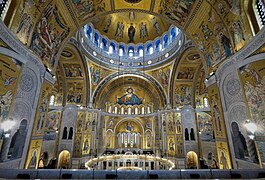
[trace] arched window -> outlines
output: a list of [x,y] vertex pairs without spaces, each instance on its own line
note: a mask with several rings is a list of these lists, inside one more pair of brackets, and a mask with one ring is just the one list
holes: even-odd
[[0,15],[2,21],[4,19],[9,5],[11,1],[12,0],[1,0],[0,3]]
[[159,52],[162,48],[162,46],[159,38],[157,41],[156,39],[155,46],[155,51],[159,50]]
[[119,56],[124,56],[124,49],[125,48],[121,47],[119,49]]
[[107,50],[108,41],[104,38],[102,38],[102,43],[101,47],[103,50]]
[[51,95],[50,100],[50,101],[49,105],[52,106],[54,105],[55,96],[53,95]]
[[260,27],[260,30],[265,24],[265,4],[264,0],[256,0],[256,6],[259,19],[258,17],[258,19]]
[[124,114],[124,107],[121,107],[121,114]]
[[131,110],[132,111],[131,107],[128,107],[128,114],[131,115],[132,114]]
[[189,133],[187,128],[185,128],[185,140],[188,141],[189,139]]
[[110,42],[109,51],[110,55],[111,54],[115,51],[116,51],[116,46],[114,42]]
[[128,51],[129,57],[133,57],[134,53],[134,48],[130,46],[128,49]]
[[166,48],[168,44],[168,35],[166,35],[168,34],[164,35],[163,40],[163,47]]
[[68,138],[68,139],[72,139],[73,137],[73,127],[70,127]]
[[206,97],[202,100],[204,100],[204,107],[207,108],[209,107],[208,97],[207,99]]
[[112,54],[113,54],[113,46],[111,44],[109,47],[109,53]]
[[94,38],[94,42],[96,46],[99,46],[99,34],[97,33],[95,33]]
[[114,109],[114,113],[117,114],[118,113],[118,109],[115,105]]
[[64,127],[62,139],[67,139],[67,127]]
[[154,49],[153,48],[151,43],[149,43],[146,47],[147,54],[152,54]]
[[111,113],[112,113],[112,106],[110,104],[108,112]]
[[12,137],[11,142],[9,148],[8,155],[11,155],[11,159],[14,159],[22,157],[23,150],[24,148],[24,144],[27,137],[27,120],[25,119],[23,119],[20,124],[19,129],[17,129],[17,131]]
[[145,114],[145,108],[144,105],[141,109],[142,113],[141,111],[141,114]]
[[195,137],[194,130],[195,129],[191,128],[190,136],[190,140],[195,140]]
[[148,114],[151,113],[151,109],[149,105],[147,108],[147,112]]
[[170,36],[171,42],[173,42],[176,36],[175,30],[173,26],[170,31]]
[[89,25],[86,33],[89,39],[91,40],[92,38],[92,31],[93,31],[91,26],[90,27]]
[[136,114],[140,113],[138,111],[138,107],[135,107],[135,114]]

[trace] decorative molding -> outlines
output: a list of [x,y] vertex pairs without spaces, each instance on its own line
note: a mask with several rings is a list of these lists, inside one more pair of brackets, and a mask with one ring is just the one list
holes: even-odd
[[[35,64],[38,68],[41,75],[43,76],[45,71],[45,68],[40,59],[35,55],[25,46],[21,43],[11,31],[12,30],[8,29],[2,21],[0,21],[0,36],[2,40],[16,52],[22,56],[23,58],[21,59],[25,59],[27,62],[29,61]],[[23,60],[22,62],[24,63]]]
[[253,53],[258,49],[264,44],[265,44],[265,28],[262,28],[251,40],[247,45],[246,45],[239,51],[235,54],[230,57],[222,63],[219,67],[216,72],[217,77],[217,81],[220,81],[223,74],[226,70],[226,68],[230,67],[231,66],[238,67],[237,63],[238,64],[241,64],[241,62]]
[[68,0],[64,0],[64,3],[68,10],[74,22],[77,29],[79,29],[79,24],[76,18],[75,19],[75,15]]

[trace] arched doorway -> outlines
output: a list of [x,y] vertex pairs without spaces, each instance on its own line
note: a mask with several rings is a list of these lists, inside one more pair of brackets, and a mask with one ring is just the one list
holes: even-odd
[[187,154],[186,159],[186,167],[189,169],[197,169],[198,167],[198,158],[197,154],[193,151],[189,151]]
[[67,169],[70,168],[70,159],[71,155],[70,157],[70,152],[66,150],[63,150],[59,155],[58,164],[57,168]]

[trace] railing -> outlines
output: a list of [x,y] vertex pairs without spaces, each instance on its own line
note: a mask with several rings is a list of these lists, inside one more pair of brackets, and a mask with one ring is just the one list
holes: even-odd
[[156,65],[169,59],[176,54],[182,45],[184,41],[183,33],[179,32],[172,41],[168,43],[166,47],[165,47],[160,50],[155,49],[153,46],[154,42],[152,42],[152,43],[154,51],[152,54],[149,54],[146,49],[145,44],[141,44],[133,45],[134,49],[137,49],[137,46],[143,46],[144,49],[143,56],[136,55],[134,54],[139,54],[139,52],[134,52],[132,58],[129,54],[128,49],[131,45],[132,44],[123,44],[125,47],[125,51],[123,55],[121,57],[119,54],[119,48],[118,48],[111,53],[108,52],[109,47],[105,48],[103,48],[96,44],[86,36],[83,29],[82,29],[79,34],[80,41],[84,50],[92,57],[108,65],[115,66],[119,66],[131,68],[142,68],[142,65],[143,66],[147,67]]
[[127,171],[120,170],[116,171],[110,170],[90,170],[78,170],[74,169],[70,170],[62,169],[36,169],[32,170],[12,169],[0,169],[0,177],[8,179],[72,179],[120,179],[180,179],[236,179],[234,178],[241,179],[252,179],[265,178],[265,169],[252,169],[230,170],[219,170],[205,169],[207,170],[196,169],[192,170],[182,169],[167,171],[169,170],[137,170]]

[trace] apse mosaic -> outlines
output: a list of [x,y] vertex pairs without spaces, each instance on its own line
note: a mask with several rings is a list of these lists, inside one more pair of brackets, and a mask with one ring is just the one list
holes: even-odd
[[133,105],[131,106],[135,105],[139,105],[143,103],[142,102],[143,100],[139,98],[136,94],[134,94],[133,90],[134,89],[129,87],[126,91],[126,92],[127,93],[122,96],[117,98],[117,103],[121,105]]
[[251,120],[252,120],[257,124],[258,128],[257,132],[258,134],[264,132],[265,128],[265,101],[264,103],[265,95],[265,71],[264,60],[263,60],[255,62],[240,68],[240,75],[242,83],[243,88],[248,106],[249,112],[250,110]]
[[16,87],[17,89],[17,84],[22,67],[22,64],[15,60],[3,55],[0,55],[0,98],[1,102],[0,107],[0,120],[1,122],[5,120],[9,117],[10,107],[12,103],[15,93]]

